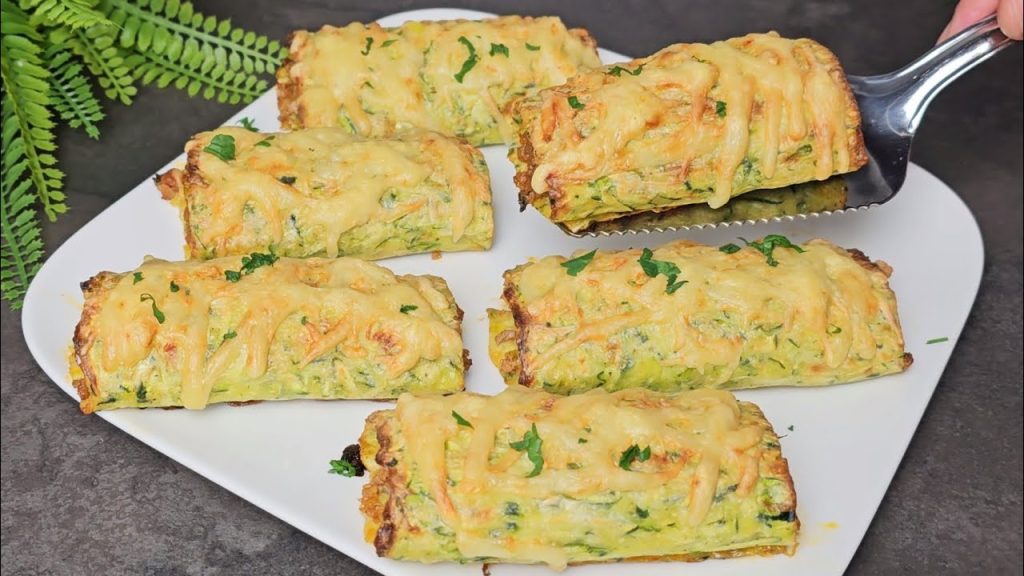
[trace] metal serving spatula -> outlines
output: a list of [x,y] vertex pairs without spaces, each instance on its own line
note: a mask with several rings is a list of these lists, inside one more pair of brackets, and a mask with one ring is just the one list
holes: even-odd
[[[905,180],[913,137],[927,106],[942,89],[964,73],[1012,43],[999,29],[994,15],[966,29],[956,36],[937,46],[904,68],[888,74],[866,77],[849,76],[848,80],[860,107],[863,134],[870,162],[856,172],[821,182],[810,183],[776,190],[755,191],[736,197],[723,208],[712,210],[706,206],[686,206],[655,214],[643,214],[595,224],[592,228],[574,233],[563,227],[572,236],[605,236],[638,233],[722,227],[762,222],[782,222],[865,209],[885,203],[899,191]],[[844,203],[842,194],[844,185],[846,190]]]

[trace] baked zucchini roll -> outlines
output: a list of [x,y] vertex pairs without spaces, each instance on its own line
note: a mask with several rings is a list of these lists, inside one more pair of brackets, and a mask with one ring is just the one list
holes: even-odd
[[568,564],[619,561],[702,560],[707,558],[793,553],[797,539],[796,494],[776,435],[756,405],[738,401],[727,391],[701,390],[670,395],[639,389],[608,393],[600,389],[568,398],[515,387],[491,397],[466,393],[440,398],[400,397],[396,408],[370,414],[360,441],[361,459],[371,474],[360,505],[366,519],[365,536],[381,557],[422,562],[477,562],[544,563],[559,570]]
[[426,131],[413,131],[388,139],[363,139],[336,128],[309,129],[286,133],[264,134],[230,126],[196,135],[186,146],[187,164],[184,170],[173,169],[156,178],[161,194],[179,208],[185,234],[188,258],[212,258],[267,250],[288,257],[351,256],[373,259],[431,251],[486,250],[491,244],[494,230],[489,175],[482,153],[463,142]]
[[510,107],[517,137],[508,155],[515,165],[521,205],[531,204],[551,220],[575,231],[597,222],[643,211],[658,211],[686,204],[705,204],[716,209],[735,196],[751,190],[777,188],[853,171],[867,162],[858,108],[836,57],[823,46],[809,39],[788,40],[773,33],[755,34],[711,44],[676,44],[647,58],[581,73],[562,84],[520,99]]
[[461,339],[461,313],[443,279],[431,276],[397,276],[383,267],[356,259],[282,259],[265,252],[245,256],[203,261],[170,262],[148,258],[136,271],[120,274],[104,271],[82,284],[85,305],[74,335],[72,377],[84,412],[127,407],[179,407],[200,409],[211,403],[293,399],[394,398],[405,392],[440,394],[462,390],[467,361]]
[[512,134],[501,112],[510,101],[531,91],[560,84],[580,70],[600,66],[595,42],[584,29],[567,29],[558,17],[505,16],[486,20],[408,22],[397,28],[383,28],[377,24],[352,23],[344,27],[325,26],[316,32],[297,31],[292,35],[289,56],[276,75],[281,126],[289,130],[304,127],[339,126],[363,136],[388,136],[411,125],[462,138],[474,145],[508,143]]
[[567,394],[598,388],[616,389],[642,387],[665,391],[693,388],[747,388],[782,385],[807,386],[848,382],[904,371],[913,359],[905,353],[895,296],[887,284],[891,269],[885,262],[872,262],[857,250],[845,250],[820,239],[796,246],[780,235],[771,235],[742,247],[732,244],[714,248],[681,240],[656,249],[592,252],[569,259],[553,255],[506,271],[503,297],[510,310],[491,310],[490,355],[507,382]]

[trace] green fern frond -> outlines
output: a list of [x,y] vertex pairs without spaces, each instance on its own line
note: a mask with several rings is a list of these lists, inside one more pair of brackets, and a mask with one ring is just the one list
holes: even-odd
[[81,58],[98,83],[106,97],[130,105],[137,92],[131,68],[125,64],[126,59],[132,54],[116,45],[116,29],[112,26],[97,26],[81,30],[76,30],[58,42],[66,45]]
[[94,9],[97,0],[21,0],[21,7],[31,13],[30,22],[34,25],[43,24],[49,26],[66,26],[77,29],[98,25],[110,24],[103,14]]
[[42,37],[30,24],[27,14],[8,0],[0,0],[0,10],[2,14],[2,29],[0,65],[5,101],[10,104],[12,116],[18,124],[28,170],[28,174],[44,212],[51,221],[55,220],[57,215],[66,212],[65,196],[62,190],[63,173],[55,167],[57,161],[53,153],[56,147],[49,105],[49,74],[40,57]]
[[97,124],[105,117],[100,104],[93,92],[90,85],[82,71],[82,66],[72,54],[60,47],[50,45],[44,54],[51,77],[51,87],[50,98],[55,112],[73,128],[82,127],[90,138],[98,139],[100,134]]
[[63,188],[64,174],[56,167],[55,121],[82,128],[92,139],[99,136],[98,124],[105,116],[85,70],[95,77],[100,91],[107,97],[130,105],[138,92],[137,83],[173,86],[190,94],[232,103],[254,100],[268,88],[267,80],[259,76],[274,71],[286,54],[286,48],[264,36],[234,27],[229,20],[198,13],[190,2],[179,0],[0,0],[2,119],[2,172],[0,176],[0,292],[15,310],[20,307],[29,282],[39,269],[43,256],[39,212],[51,220],[67,210]]
[[263,94],[267,88],[267,82],[254,76],[228,70],[218,73],[204,74],[200,72],[161,58],[156,58],[146,53],[145,62],[133,67],[136,78],[142,81],[144,86],[155,82],[158,87],[163,88],[172,85],[176,88],[187,91],[190,96],[196,96],[202,89],[202,96],[207,99],[215,98],[222,103],[235,104],[243,100],[251,101]]
[[270,41],[264,36],[233,27],[229,21],[197,13],[191,3],[177,0],[103,0],[98,7],[118,29],[117,40],[122,48],[132,50],[144,57],[145,69],[135,71],[134,77],[165,86],[172,82],[192,95],[202,92],[205,97],[235,103],[241,100],[251,101],[266,89],[266,82],[259,79],[258,74],[274,71],[287,51],[276,41]]
[[2,229],[2,239],[0,243],[0,256],[2,260],[0,267],[0,295],[9,302],[12,309],[19,309],[31,278],[36,274],[42,262],[43,250],[40,228],[34,205],[36,197],[29,191],[33,180],[23,177],[29,168],[25,143],[21,136],[21,128],[14,111],[13,101],[4,91],[0,124],[2,135],[2,156],[3,170],[0,179],[0,225]]

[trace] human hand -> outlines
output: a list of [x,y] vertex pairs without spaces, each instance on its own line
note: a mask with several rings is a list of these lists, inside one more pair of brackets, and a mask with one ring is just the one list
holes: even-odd
[[1022,28],[1022,0],[960,0],[949,23],[940,36],[938,41],[941,42],[953,36],[967,27],[992,14],[997,14],[997,21],[1003,33],[1008,37],[1015,40],[1021,40],[1024,35]]

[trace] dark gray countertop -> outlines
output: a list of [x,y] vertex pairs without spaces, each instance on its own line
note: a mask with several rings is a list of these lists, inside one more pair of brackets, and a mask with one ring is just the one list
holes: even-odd
[[[1020,574],[1022,561],[1022,125],[1022,49],[1016,45],[955,83],[936,99],[925,117],[912,157],[955,189],[973,210],[984,234],[986,261],[979,297],[965,330],[905,458],[848,574]],[[42,373],[25,348],[19,315],[2,306],[2,427],[0,493],[2,500],[2,573],[15,574],[372,574],[369,570],[195,474],[95,417],[87,417]],[[369,20],[405,9],[443,3],[503,13],[558,14],[571,25],[587,27],[603,46],[627,54],[644,55],[676,41],[706,41],[773,27],[784,35],[810,35],[834,49],[850,74],[880,73],[894,69],[930,48],[954,4],[932,0],[837,2],[826,0],[551,2],[272,1],[197,1],[199,10],[232,18],[236,24],[282,39],[291,29]],[[66,172],[71,212],[45,230],[47,247],[52,251],[74,231],[177,154],[191,133],[217,126],[238,108],[189,98],[174,90],[143,89],[133,107],[108,104],[99,145],[70,130],[60,134],[60,162]],[[338,522],[362,522],[355,512],[338,511]]]

